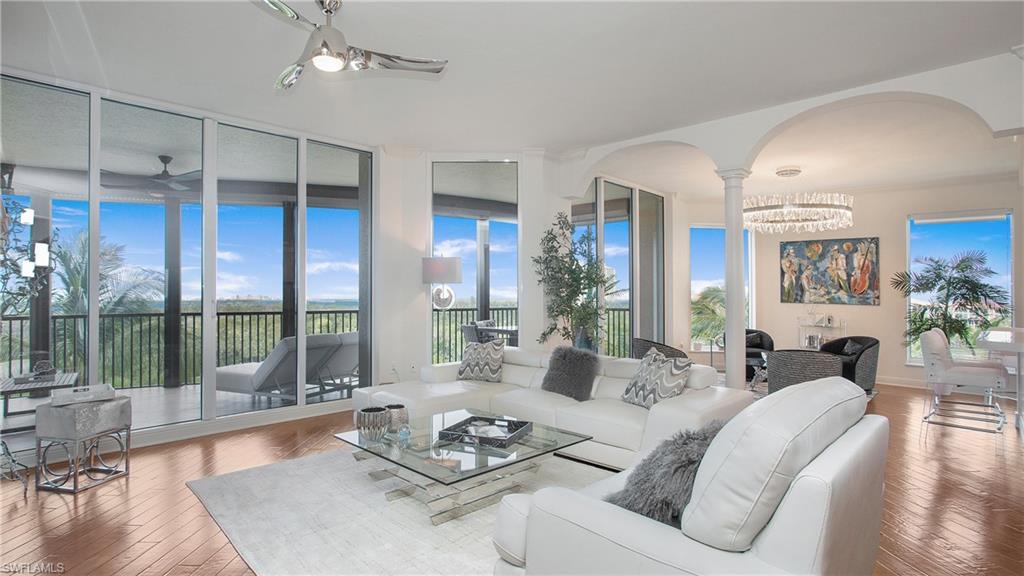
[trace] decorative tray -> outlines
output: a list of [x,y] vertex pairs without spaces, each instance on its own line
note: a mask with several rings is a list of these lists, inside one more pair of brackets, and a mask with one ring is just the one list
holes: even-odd
[[439,431],[437,438],[441,441],[503,448],[507,448],[532,432],[533,422],[499,418],[474,416]]

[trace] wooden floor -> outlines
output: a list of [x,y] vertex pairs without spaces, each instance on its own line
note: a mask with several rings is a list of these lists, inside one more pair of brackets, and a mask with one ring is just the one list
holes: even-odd
[[[0,487],[0,572],[15,571],[20,563],[62,563],[66,573],[87,575],[126,574],[252,574],[184,482],[190,480],[339,448],[331,434],[351,427],[351,413],[344,413],[134,450],[131,476],[74,497],[30,491],[23,499],[19,483],[5,482]],[[1024,574],[1024,446],[1011,426],[1001,436],[921,425],[925,397],[920,391],[880,386],[880,395],[870,404],[870,411],[889,417],[892,423],[882,535],[876,571],[880,575],[994,574],[1019,576]]]

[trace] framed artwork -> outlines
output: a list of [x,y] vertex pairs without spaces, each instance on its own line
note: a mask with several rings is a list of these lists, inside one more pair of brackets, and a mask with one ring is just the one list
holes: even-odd
[[780,242],[780,291],[782,303],[868,305],[880,305],[879,277],[879,237],[863,237],[857,238]]

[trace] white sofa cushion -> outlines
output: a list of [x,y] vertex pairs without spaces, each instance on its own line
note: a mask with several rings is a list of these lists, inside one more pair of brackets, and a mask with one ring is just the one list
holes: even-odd
[[771,518],[796,474],[863,416],[866,406],[866,396],[860,387],[841,377],[830,377],[785,388],[754,403],[728,422],[706,452],[696,475],[692,496],[681,517],[681,529],[687,536],[713,547],[729,551],[745,551]]
[[538,377],[542,380],[545,369],[539,367],[529,366],[525,366],[516,364],[504,363],[502,370],[502,382],[515,385],[526,388],[531,386]]
[[556,426],[556,412],[558,408],[579,404],[576,400],[559,394],[538,389],[514,389],[509,391],[497,394],[491,398],[490,411],[495,413],[550,426]]
[[542,353],[534,352],[515,347],[506,346],[503,355],[503,363],[508,364],[513,364],[522,366],[537,367],[541,367],[543,362],[547,355]]
[[412,418],[428,416],[436,413],[469,408],[487,411],[490,407],[490,399],[494,394],[515,389],[514,385],[509,384],[468,381],[456,381],[444,383],[428,383],[410,382],[381,386],[379,391],[372,393],[371,400],[372,405],[383,405],[395,403],[405,404]]
[[636,451],[640,447],[648,411],[644,408],[626,403],[617,399],[596,399],[556,409],[556,426],[573,432],[590,436],[597,442]]

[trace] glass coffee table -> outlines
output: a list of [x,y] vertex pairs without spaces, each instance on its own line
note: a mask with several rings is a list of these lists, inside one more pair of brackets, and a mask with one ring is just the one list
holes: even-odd
[[369,472],[370,477],[377,481],[393,478],[402,479],[404,486],[385,492],[387,500],[392,501],[400,498],[413,497],[423,502],[433,524],[440,524],[491,504],[505,494],[518,491],[525,476],[535,472],[544,458],[559,450],[592,439],[586,436],[535,423],[530,433],[507,448],[500,448],[444,441],[437,439],[441,430],[472,416],[504,417],[479,410],[457,410],[409,420],[411,435],[407,443],[400,442],[397,434],[391,432],[381,441],[370,441],[356,430],[335,434],[336,438],[357,448],[354,456],[358,461],[376,457],[388,463],[387,467]]

